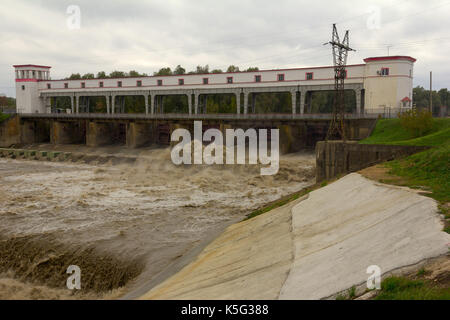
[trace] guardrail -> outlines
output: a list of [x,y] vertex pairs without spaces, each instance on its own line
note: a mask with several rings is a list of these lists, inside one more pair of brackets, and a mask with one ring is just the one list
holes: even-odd
[[[76,114],[64,113],[23,113],[17,115],[22,118],[40,118],[63,119],[81,119],[104,120],[144,120],[148,119],[163,120],[236,120],[330,120],[332,116],[331,114],[178,114],[174,113],[160,114],[144,114],[134,113],[120,114],[90,113],[80,113]],[[376,119],[378,115],[372,114],[347,114],[346,119]]]

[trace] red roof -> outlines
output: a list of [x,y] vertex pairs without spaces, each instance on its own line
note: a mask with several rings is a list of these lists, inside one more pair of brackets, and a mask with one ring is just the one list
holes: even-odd
[[412,100],[410,98],[405,96],[401,101],[404,102],[409,102]]
[[48,66],[38,65],[28,64],[24,64],[26,65],[13,65],[14,68],[22,67],[26,67],[41,68],[45,68],[49,69],[52,67]]
[[380,61],[391,60],[407,60],[412,62],[416,62],[416,59],[412,57],[408,56],[383,56],[379,57],[371,57],[364,59],[364,62]]

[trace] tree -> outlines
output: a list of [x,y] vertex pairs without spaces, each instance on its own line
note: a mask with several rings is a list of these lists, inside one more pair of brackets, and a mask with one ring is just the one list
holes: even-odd
[[186,73],[186,70],[182,67],[180,66],[182,65],[176,65],[178,66],[174,69],[173,74],[176,75],[182,75]]
[[439,94],[441,104],[448,107],[450,102],[450,92],[447,88],[443,88],[438,91],[438,96]]
[[173,75],[172,71],[170,67],[165,67],[167,68],[161,68],[158,72],[154,72],[154,76],[164,76]]
[[121,71],[114,71],[109,74],[110,79],[111,78],[123,78],[128,76],[129,75],[125,72]]
[[[416,108],[421,109],[428,109],[430,101],[430,90],[425,90],[422,86],[418,86],[413,89],[413,102]],[[439,112],[440,106],[446,103],[445,98],[447,98],[446,93],[446,89],[442,89],[438,92],[433,90],[432,94],[433,110],[433,114],[438,114]],[[444,100],[441,99],[444,98]]]
[[77,80],[81,79],[81,75],[78,73],[74,73],[76,74],[72,74],[67,78],[65,79],[69,80]]
[[219,74],[224,72],[220,69],[214,69],[210,72],[213,74]]
[[239,67],[232,65],[230,65],[227,70],[227,72],[240,72]]
[[138,77],[140,76],[139,72],[135,71],[136,70],[132,70],[128,73],[130,77]]
[[199,65],[196,68],[196,69],[195,73],[200,74],[208,74],[209,72],[209,65],[206,65],[203,67]]
[[85,74],[80,78],[85,79],[94,79],[95,77],[93,73],[87,73]]
[[142,74],[134,70],[132,70],[127,74],[131,77],[144,77],[149,76],[145,73],[142,73]]
[[104,71],[100,71],[99,73],[98,71],[96,78],[107,78],[107,76],[105,72]]
[[252,72],[259,71],[259,68],[257,67],[250,67],[245,71],[248,72]]

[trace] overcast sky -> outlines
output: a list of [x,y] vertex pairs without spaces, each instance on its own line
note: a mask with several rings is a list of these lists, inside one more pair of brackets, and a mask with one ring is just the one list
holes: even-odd
[[[15,97],[13,64],[39,64],[52,66],[51,75],[54,80],[78,73],[120,70],[127,71],[134,70],[150,74],[166,66],[173,68],[180,63],[188,72],[198,65],[209,65],[211,69],[217,68],[226,69],[229,64],[237,65],[242,69],[257,65],[260,69],[332,65],[331,47],[322,45],[330,39],[332,23],[337,23],[340,33],[350,29],[350,45],[358,51],[349,54],[349,64],[363,63],[364,57],[387,55],[389,46],[389,55],[409,55],[416,58],[414,84],[428,87],[429,71],[433,71],[433,88],[450,87],[450,33],[448,27],[450,16],[450,0],[380,0],[376,1],[346,0],[337,1],[263,0],[149,0],[145,1],[115,0],[66,1],[62,0],[0,0],[0,92]],[[73,6],[80,8],[79,21],[77,13]]]

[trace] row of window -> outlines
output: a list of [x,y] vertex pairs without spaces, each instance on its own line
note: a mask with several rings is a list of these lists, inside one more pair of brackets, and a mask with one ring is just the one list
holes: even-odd
[[[312,72],[310,73],[306,73],[305,79],[308,80],[313,80],[313,74]],[[277,81],[284,81],[285,79],[285,75],[283,74],[278,74],[277,77]],[[262,80],[262,76],[260,75],[255,75],[255,82],[261,82]],[[227,84],[232,84],[233,82],[233,77],[227,77],[227,81],[226,79]],[[185,79],[182,78],[178,79],[178,85],[184,85],[184,80]],[[157,83],[158,87],[163,85],[163,80],[158,78]],[[136,84],[137,88],[142,86],[142,81],[137,79]],[[209,84],[209,78],[203,78],[203,84]],[[104,87],[104,83],[105,82],[101,81],[99,83],[99,87],[102,88]],[[117,81],[117,87],[122,87],[122,81]],[[81,88],[85,88],[85,82],[81,82]],[[64,83],[64,88],[68,90],[68,83]],[[51,89],[51,85],[49,82],[47,85],[47,89]]]

